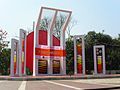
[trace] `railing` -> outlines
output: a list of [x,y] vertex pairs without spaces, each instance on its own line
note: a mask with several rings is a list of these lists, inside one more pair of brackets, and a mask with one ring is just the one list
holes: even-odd
[[107,70],[106,73],[109,74],[120,74],[120,70]]

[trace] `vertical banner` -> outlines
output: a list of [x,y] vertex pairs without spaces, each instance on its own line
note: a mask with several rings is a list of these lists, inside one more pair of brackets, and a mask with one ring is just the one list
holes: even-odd
[[25,47],[24,49],[25,45],[25,38],[23,36],[22,43],[22,74],[24,74],[24,67],[25,55]]
[[14,59],[13,57],[14,63],[14,74],[16,74],[17,66],[17,46],[15,42],[14,44],[15,48],[14,49],[14,57],[13,55]]
[[60,74],[60,60],[53,60],[53,74]]
[[77,72],[78,74],[82,74],[82,68],[83,70],[82,65],[82,41],[79,37],[79,40],[78,38],[76,42],[77,46],[76,45],[77,53]]
[[103,58],[102,53],[102,48],[96,48],[96,55],[97,65],[97,69],[98,73],[102,73],[103,71],[103,66],[102,68],[103,64],[102,61],[103,63],[102,56]]
[[38,74],[47,74],[47,66],[48,68],[47,60],[45,60],[39,59],[38,62]]
[[105,46],[103,45],[95,45],[94,48],[94,73],[97,74],[106,74],[105,60]]

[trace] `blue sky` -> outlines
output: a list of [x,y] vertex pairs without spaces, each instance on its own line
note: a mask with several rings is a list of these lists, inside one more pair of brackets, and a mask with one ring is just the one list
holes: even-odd
[[72,17],[77,21],[77,25],[75,25],[71,32],[72,35],[81,34],[87,34],[88,31],[93,31],[93,30],[97,32],[102,32],[102,30],[106,30],[105,31],[104,33],[109,34],[114,37],[117,37],[118,33],[120,33],[120,0],[0,0],[0,27],[8,32],[8,40],[9,40],[14,37],[19,35],[19,29],[22,28],[28,30],[28,29],[32,29],[32,22],[34,21],[36,22],[38,17],[41,6],[51,7],[70,10],[72,11]]

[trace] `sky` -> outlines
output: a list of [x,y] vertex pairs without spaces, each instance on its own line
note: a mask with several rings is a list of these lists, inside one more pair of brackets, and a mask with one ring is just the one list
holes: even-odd
[[77,35],[86,34],[90,31],[102,32],[103,29],[104,31],[104,33],[107,34],[111,35],[113,37],[117,37],[120,32],[120,0],[0,0],[0,29],[2,29],[8,32],[7,39],[9,40],[12,38],[16,38],[17,35],[19,38],[19,29],[22,28],[26,30],[28,30],[32,29],[32,27],[33,21],[37,22],[38,17],[41,6],[50,7],[68,10],[72,11],[72,18],[77,21],[77,24],[73,27],[71,31],[71,35]]

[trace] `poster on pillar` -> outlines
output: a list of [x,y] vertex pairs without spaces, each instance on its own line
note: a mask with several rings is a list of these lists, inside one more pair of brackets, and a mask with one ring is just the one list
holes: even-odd
[[13,60],[14,58],[13,62],[14,60],[14,74],[16,74],[17,66],[17,45],[18,44],[14,43],[14,47],[15,45],[14,49],[14,53]]
[[77,54],[77,72],[78,74],[82,74],[82,39],[80,38],[76,40],[76,44]]
[[47,62],[48,64],[47,60],[39,59],[38,62],[38,74],[47,74],[47,73],[48,67],[47,69],[48,65]]
[[103,66],[102,68],[103,64],[102,56],[103,58],[102,53],[102,48],[96,48],[96,58],[97,62],[96,60],[97,64],[97,72],[99,73],[103,73]]
[[25,54],[25,39],[22,39],[22,74],[24,74],[24,66]]
[[60,74],[60,60],[53,60],[53,66],[52,64],[53,68],[53,74]]

